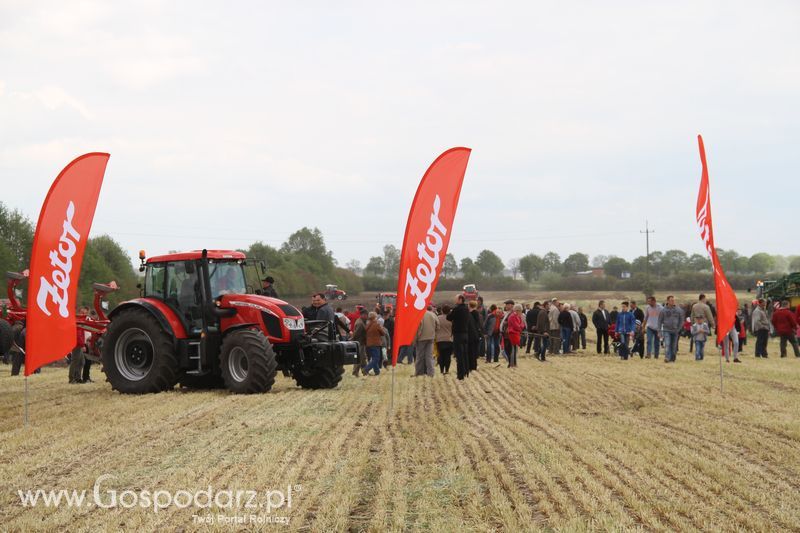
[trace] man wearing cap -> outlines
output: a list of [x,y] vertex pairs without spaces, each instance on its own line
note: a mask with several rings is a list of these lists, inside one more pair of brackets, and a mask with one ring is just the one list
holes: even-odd
[[268,276],[264,278],[263,277],[262,282],[261,295],[277,298],[278,295],[274,287],[274,277]]

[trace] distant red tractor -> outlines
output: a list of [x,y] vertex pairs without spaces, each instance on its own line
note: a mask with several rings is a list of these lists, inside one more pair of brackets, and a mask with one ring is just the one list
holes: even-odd
[[382,293],[384,292],[378,294],[376,298],[379,306],[382,312],[385,312],[394,309],[396,305],[397,295],[396,293]]
[[281,300],[256,294],[265,270],[264,262],[246,259],[243,253],[233,251],[204,250],[147,258],[140,252],[144,277],[142,297],[119,304],[110,315],[111,322],[104,337],[102,353],[104,371],[113,388],[123,393],[153,393],[171,389],[179,382],[184,386],[202,388],[224,387],[235,393],[262,393],[272,388],[278,370],[294,378],[299,387],[315,389],[336,387],[341,380],[345,365],[358,363],[358,343],[336,341],[333,324],[323,321],[305,321],[298,309]]
[[344,290],[338,289],[338,285],[328,284],[324,292],[327,300],[339,300],[339,301],[347,299],[347,294]]
[[477,300],[479,294],[475,284],[468,284],[463,286],[463,290],[462,294],[466,301]]

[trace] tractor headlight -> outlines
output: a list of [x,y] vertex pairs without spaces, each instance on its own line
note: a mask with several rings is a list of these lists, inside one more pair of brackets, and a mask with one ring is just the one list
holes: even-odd
[[283,323],[286,328],[290,330],[305,330],[304,322],[303,318],[296,319],[290,318],[283,318]]

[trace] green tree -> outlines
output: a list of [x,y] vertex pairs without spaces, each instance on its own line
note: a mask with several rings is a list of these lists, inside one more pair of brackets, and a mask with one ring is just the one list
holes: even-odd
[[356,259],[352,259],[346,263],[345,268],[355,274],[360,276],[364,270],[361,267],[361,262]]
[[726,250],[721,248],[717,248],[716,251],[721,265],[723,269],[726,273],[733,273],[737,272],[737,260],[740,256],[736,251],[732,250]]
[[773,271],[775,264],[774,258],[769,254],[761,252],[762,253],[757,253],[751,256],[748,261],[748,267],[750,272],[762,274]]
[[789,265],[789,267],[792,272],[795,272],[800,271],[800,256],[795,256],[790,260]]
[[458,265],[453,255],[448,252],[445,257],[442,269],[442,276],[445,278],[450,278],[455,276],[458,272]]
[[749,261],[748,257],[742,256],[738,256],[734,262],[734,268],[733,272],[738,273],[746,273],[750,272]]
[[364,270],[364,274],[375,277],[383,277],[386,270],[384,261],[382,257],[376,256],[372,256],[369,260]]
[[673,249],[665,252],[661,260],[661,269],[662,275],[668,275],[686,271],[688,264],[688,256],[685,251]]
[[393,245],[388,244],[383,247],[383,257],[385,272],[385,277],[390,278],[395,278],[399,275],[400,259],[400,250]]
[[261,260],[265,261],[268,270],[282,267],[287,262],[287,257],[279,250],[260,241],[257,241],[250,246],[246,251],[247,258]]
[[460,265],[460,270],[462,273],[465,282],[474,282],[478,280],[482,279],[482,275],[481,270],[475,262],[469,257],[466,257],[461,260]]
[[631,264],[626,261],[625,259],[617,257],[610,257],[603,266],[604,271],[606,275],[616,278],[620,278],[623,272],[631,272]]
[[544,270],[551,272],[561,272],[562,268],[561,260],[560,256],[556,253],[551,251],[547,253],[543,256],[544,266]]
[[296,258],[306,258],[311,261],[302,261],[302,264],[311,272],[318,274],[329,274],[333,271],[334,263],[331,252],[326,249],[323,236],[318,228],[311,229],[304,227],[290,235],[281,248],[281,252]]
[[16,210],[10,210],[0,201],[0,240],[6,249],[0,255],[1,274],[7,271],[19,271],[28,268],[34,233],[34,226],[23,214]]
[[533,254],[529,254],[519,259],[519,268],[524,279],[529,283],[539,278],[540,274],[545,268],[543,259],[537,255]]
[[500,275],[504,268],[504,264],[501,258],[491,251],[485,249],[480,252],[475,262],[482,273],[488,277],[494,277]]
[[693,272],[699,272],[710,271],[712,266],[711,261],[708,257],[700,254],[692,254],[687,261],[687,269]]
[[588,270],[589,266],[589,258],[587,254],[581,253],[573,253],[564,260],[563,265],[563,271],[568,274],[574,274],[574,273]]

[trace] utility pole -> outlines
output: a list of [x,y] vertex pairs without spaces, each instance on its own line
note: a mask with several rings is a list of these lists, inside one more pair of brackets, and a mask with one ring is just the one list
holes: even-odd
[[648,287],[650,283],[650,276],[649,272],[650,268],[650,257],[649,236],[651,233],[655,233],[655,230],[649,230],[649,222],[646,218],[646,229],[643,231],[640,230],[640,233],[646,235],[646,276]]

